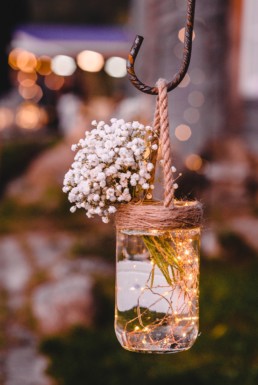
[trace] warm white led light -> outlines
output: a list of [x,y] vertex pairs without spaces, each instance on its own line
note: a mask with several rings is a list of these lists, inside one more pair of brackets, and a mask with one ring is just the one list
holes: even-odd
[[65,55],[58,55],[54,57],[51,62],[51,68],[53,72],[57,75],[62,76],[70,76],[74,73],[76,69],[76,65],[75,61],[72,57]]
[[126,66],[126,60],[120,57],[112,57],[108,59],[107,60],[105,66],[105,71],[108,75],[112,77],[119,78],[125,77],[127,73]]
[[83,70],[89,72],[99,72],[102,68],[104,64],[104,57],[100,53],[93,51],[86,50],[81,52],[77,55],[76,61],[77,59],[77,65]]

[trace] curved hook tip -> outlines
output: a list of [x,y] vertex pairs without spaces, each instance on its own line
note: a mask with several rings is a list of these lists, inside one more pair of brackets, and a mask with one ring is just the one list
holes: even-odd
[[[187,17],[185,31],[185,38],[184,45],[183,58],[179,69],[172,79],[167,85],[168,92],[172,90],[177,87],[184,77],[188,69],[190,63],[192,47],[192,39],[194,20],[195,0],[188,0],[187,7]],[[137,77],[135,73],[134,68],[135,61],[142,43],[144,39],[141,35],[136,35],[135,39],[130,51],[127,62],[127,70],[130,80],[135,87],[139,90],[143,92],[148,94],[157,95],[158,92],[156,87],[151,87],[141,82]]]

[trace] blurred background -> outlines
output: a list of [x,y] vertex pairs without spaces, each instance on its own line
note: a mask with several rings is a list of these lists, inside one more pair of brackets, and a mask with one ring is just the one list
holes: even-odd
[[93,119],[106,120],[115,117],[151,124],[155,105],[155,97],[139,93],[128,80],[125,67],[128,53],[137,33],[145,37],[135,68],[141,80],[152,86],[161,77],[170,80],[179,67],[182,57],[187,0],[86,0],[44,0],[9,0],[7,10],[1,13],[0,56],[0,385],[160,384],[231,385],[256,385],[258,381],[258,283],[258,149],[257,132],[258,110],[258,7],[257,0],[196,0],[195,24],[192,57],[188,72],[179,87],[169,94],[170,129],[174,163],[181,175],[177,197],[201,200],[204,206],[204,219],[201,244],[200,336],[189,351],[175,355],[157,356],[129,353],[121,348],[114,334],[115,230],[113,224],[106,225],[97,219],[86,219],[84,212],[70,213],[67,197],[62,191],[63,178],[73,159],[71,145],[81,138]]

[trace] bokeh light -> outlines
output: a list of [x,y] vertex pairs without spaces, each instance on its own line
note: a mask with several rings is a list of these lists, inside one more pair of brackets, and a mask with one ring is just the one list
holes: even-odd
[[189,74],[186,74],[182,81],[179,83],[178,87],[183,88],[187,87],[189,84],[191,80]]
[[27,73],[20,71],[19,71],[17,75],[17,79],[18,83],[24,87],[30,87],[34,85],[36,83],[37,79],[37,75],[35,72]]
[[51,64],[51,68],[53,72],[57,75],[62,76],[71,76],[75,71],[77,67],[76,68],[76,63],[74,59],[72,57],[65,55],[57,55],[52,59]]
[[203,164],[202,158],[199,155],[195,154],[191,154],[187,156],[185,160],[185,164],[188,169],[192,171],[199,171],[201,168]]
[[191,128],[187,125],[183,124],[179,124],[175,129],[175,134],[176,138],[180,141],[186,141],[191,137],[192,131],[191,133]]
[[191,107],[185,110],[183,115],[185,120],[189,123],[194,124],[198,122],[200,118],[200,113],[198,109]]
[[124,58],[118,57],[111,57],[106,61],[105,66],[105,71],[109,76],[117,78],[121,78],[126,76],[127,74],[126,65],[126,61]]
[[98,72],[103,68],[104,64],[104,57],[100,53],[93,51],[86,50],[84,51],[83,51],[78,54],[76,59],[78,67],[85,71],[92,72]]
[[[180,29],[178,33],[178,39],[183,43],[184,43],[185,31],[185,27],[184,27]],[[195,39],[195,33],[193,30],[192,41]]]
[[24,72],[30,73],[35,71],[37,64],[37,60],[36,56],[32,53],[24,50],[22,50],[18,53],[16,61],[17,67],[17,68]]
[[205,98],[202,92],[198,91],[192,91],[188,96],[188,101],[192,107],[200,107],[204,104]]
[[64,84],[64,78],[53,73],[49,74],[51,75],[46,76],[44,80],[45,86],[49,89],[53,91],[57,91],[57,90],[61,89]]
[[18,109],[17,111],[16,118],[16,124],[22,128],[29,129],[36,129],[39,121],[39,110],[37,106],[32,104],[21,104]]
[[26,100],[31,100],[32,98],[34,102],[39,102],[43,95],[43,94],[42,90],[40,86],[36,84],[33,84],[33,85],[29,87],[27,86],[19,85],[18,90],[19,94]]
[[51,59],[49,56],[43,55],[39,57],[37,61],[37,65],[36,69],[39,74],[44,76],[48,75],[52,72],[51,69]]
[[11,51],[8,56],[8,62],[11,67],[16,70],[20,70],[27,73],[34,72],[36,68],[37,64],[37,59],[36,57],[33,53],[17,48]]
[[17,110],[16,117],[16,124],[21,128],[29,130],[37,130],[42,127],[42,124],[46,122],[46,117],[45,112],[37,105],[32,103],[28,103],[24,102],[26,103],[21,104]]
[[22,50],[18,48],[16,48],[12,50],[11,51],[8,56],[8,63],[12,69],[13,68],[14,70],[18,70],[17,62],[17,58],[19,54]]

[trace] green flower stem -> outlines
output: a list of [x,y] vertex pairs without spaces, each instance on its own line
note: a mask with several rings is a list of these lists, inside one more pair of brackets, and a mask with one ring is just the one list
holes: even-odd
[[153,286],[155,265],[160,269],[166,280],[169,285],[173,285],[176,279],[175,274],[175,270],[179,271],[181,274],[182,268],[177,258],[176,248],[174,243],[172,237],[167,234],[161,235],[146,235],[142,236],[146,247],[148,249],[153,266],[151,278],[151,286]]

